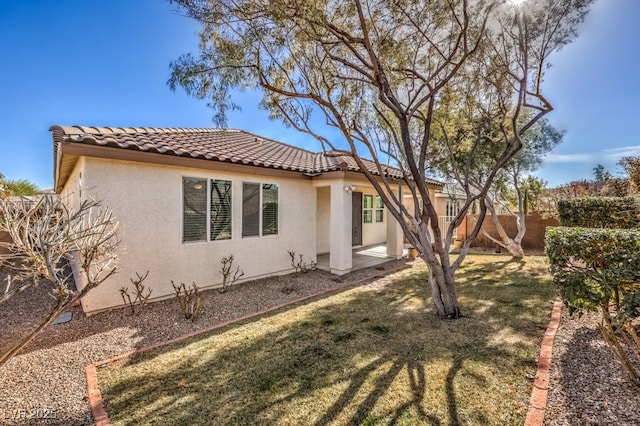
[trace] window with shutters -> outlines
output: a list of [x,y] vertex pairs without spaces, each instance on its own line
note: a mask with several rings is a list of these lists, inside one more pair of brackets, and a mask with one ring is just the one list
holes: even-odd
[[278,234],[278,221],[279,189],[277,184],[257,183],[250,183],[244,182],[243,187],[242,224],[242,237],[248,237],[265,236]]
[[210,180],[198,178],[183,177],[183,242],[199,242],[231,239],[232,235],[231,215],[232,197],[231,181],[225,180]]

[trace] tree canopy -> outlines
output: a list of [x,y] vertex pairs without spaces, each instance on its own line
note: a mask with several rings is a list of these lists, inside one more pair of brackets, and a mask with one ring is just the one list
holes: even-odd
[[[572,41],[593,0],[547,0],[516,3],[506,0],[464,0],[436,2],[401,0],[387,1],[269,0],[176,0],[188,15],[201,23],[199,56],[188,54],[172,63],[171,88],[182,87],[190,94],[210,102],[216,123],[224,124],[228,108],[234,108],[232,89],[256,89],[262,93],[261,106],[273,117],[319,140],[328,155],[347,155],[353,158],[421,256],[430,265],[432,294],[441,317],[456,317],[460,314],[453,275],[481,224],[486,211],[482,204],[497,174],[522,147],[521,135],[553,109],[541,89],[550,54]],[[495,159],[478,191],[470,195],[447,231],[439,229],[437,211],[430,200],[425,177],[438,159],[451,160],[464,154],[467,163],[458,172],[465,176],[481,148],[495,150]],[[475,200],[481,200],[481,220],[457,259],[450,260],[448,253],[454,230]],[[383,165],[389,160],[403,170],[402,186],[412,195],[413,207],[407,207],[392,188],[393,182],[383,174]],[[458,135],[475,131],[488,117],[496,124],[495,132],[470,145]],[[364,166],[363,156],[374,160],[382,179],[378,179]],[[340,130],[341,141],[325,137],[324,125]]]
[[0,196],[30,196],[37,195],[40,191],[37,185],[30,181],[26,179],[10,180],[5,179],[4,175],[0,172]]

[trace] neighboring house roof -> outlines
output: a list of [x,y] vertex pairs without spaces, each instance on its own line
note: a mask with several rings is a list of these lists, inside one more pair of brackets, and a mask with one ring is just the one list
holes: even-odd
[[[354,159],[348,156],[334,155],[330,153],[316,153],[241,130],[231,129],[189,128],[111,127],[62,126],[55,125],[49,129],[53,134],[54,144],[54,161],[58,158],[59,143],[68,143],[109,147],[174,156],[255,166],[301,172],[307,174],[315,174],[333,171],[361,171]],[[383,165],[384,174],[393,178],[402,179],[402,170]],[[364,160],[368,170],[375,175],[380,175],[373,161]],[[441,182],[428,179],[428,183],[438,186],[443,186]]]
[[464,190],[460,184],[456,182],[446,182],[440,192],[436,192],[436,196],[442,197],[446,197],[460,199],[466,199],[466,194]]

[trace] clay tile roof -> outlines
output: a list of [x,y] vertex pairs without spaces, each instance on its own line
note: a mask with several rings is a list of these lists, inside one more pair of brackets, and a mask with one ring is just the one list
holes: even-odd
[[[338,156],[334,153],[316,153],[240,130],[234,129],[194,128],[112,127],[63,126],[54,125],[50,128],[55,143],[53,159],[57,158],[58,144],[62,142],[101,146],[192,158],[251,165],[313,174],[339,170],[360,171],[354,159],[347,156]],[[398,169],[385,166],[383,170],[389,176],[402,179],[402,172]],[[365,160],[368,170],[377,175],[380,175],[373,161]],[[434,184],[442,185],[439,181],[428,181]]]

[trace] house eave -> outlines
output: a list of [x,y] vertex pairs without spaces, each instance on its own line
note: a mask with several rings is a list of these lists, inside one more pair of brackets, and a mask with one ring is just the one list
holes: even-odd
[[226,162],[169,155],[140,151],[128,150],[120,148],[81,144],[72,142],[62,142],[58,148],[58,155],[55,190],[59,192],[63,189],[77,162],[77,158],[84,157],[136,162],[142,163],[220,171],[250,174],[308,180],[313,179],[300,171],[295,171]]

